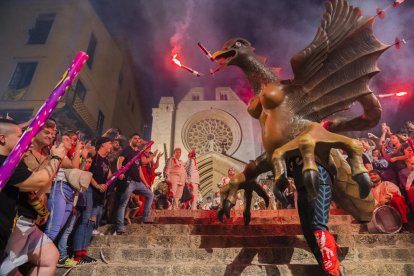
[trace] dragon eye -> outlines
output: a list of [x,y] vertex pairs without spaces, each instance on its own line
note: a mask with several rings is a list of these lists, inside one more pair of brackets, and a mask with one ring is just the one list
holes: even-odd
[[237,41],[235,44],[236,49],[237,48],[240,48],[242,46],[241,42]]

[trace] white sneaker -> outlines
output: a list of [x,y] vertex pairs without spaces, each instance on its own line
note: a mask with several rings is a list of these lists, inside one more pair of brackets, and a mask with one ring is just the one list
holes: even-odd
[[94,229],[92,233],[92,235],[104,235],[104,234],[95,229]]

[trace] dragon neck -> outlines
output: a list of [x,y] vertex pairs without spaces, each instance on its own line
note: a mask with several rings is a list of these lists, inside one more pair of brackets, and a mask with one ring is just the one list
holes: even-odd
[[271,68],[258,60],[253,56],[249,56],[245,59],[241,60],[237,65],[242,69],[246,76],[253,90],[255,95],[259,94],[263,86],[270,83],[279,83],[279,78]]

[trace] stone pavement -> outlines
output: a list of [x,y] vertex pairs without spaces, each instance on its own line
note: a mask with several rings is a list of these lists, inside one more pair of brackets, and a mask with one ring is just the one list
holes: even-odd
[[[128,235],[112,236],[113,226],[109,225],[99,228],[108,235],[94,237],[89,250],[90,255],[99,260],[97,264],[77,267],[70,271],[69,275],[193,275],[211,276],[226,275],[324,275],[307,246],[301,231],[296,210],[273,210],[252,211],[252,221],[250,226],[243,226],[241,212],[232,211],[232,218],[224,224],[218,223],[215,211],[201,211],[178,210],[176,211],[153,211],[152,216],[156,224],[133,224],[128,226]],[[342,252],[340,256],[345,275],[414,275],[414,234],[368,234],[365,225],[354,222],[352,217],[339,210],[331,210],[329,227],[335,235]],[[101,250],[108,264],[101,261],[100,254]],[[57,274],[62,275],[66,270],[60,269]]]

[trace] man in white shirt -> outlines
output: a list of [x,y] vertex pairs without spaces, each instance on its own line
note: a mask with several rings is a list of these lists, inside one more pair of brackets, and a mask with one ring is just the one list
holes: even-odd
[[369,175],[373,184],[372,192],[375,199],[376,208],[383,205],[389,205],[393,207],[400,213],[402,220],[403,224],[408,224],[407,215],[408,207],[404,199],[401,195],[401,193],[397,185],[391,182],[387,181],[382,181],[381,175],[379,171],[375,170],[370,170]]

